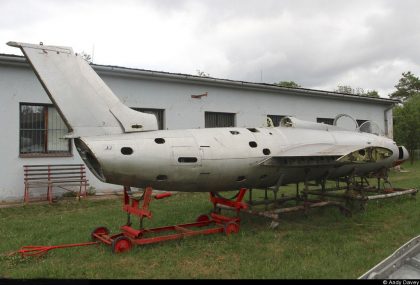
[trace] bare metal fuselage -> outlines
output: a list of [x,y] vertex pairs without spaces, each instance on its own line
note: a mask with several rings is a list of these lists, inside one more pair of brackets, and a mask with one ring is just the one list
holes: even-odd
[[[76,140],[76,146],[88,166],[96,176],[104,182],[141,187],[151,186],[157,189],[183,191],[215,191],[234,190],[241,187],[260,188],[308,180],[320,179],[325,177],[334,178],[351,174],[363,174],[391,166],[398,160],[399,150],[392,140],[371,134],[346,131],[331,131],[279,127],[254,129],[240,128],[227,128],[156,131],[108,136],[87,137]],[[386,148],[392,151],[392,156],[371,162],[337,163],[341,155],[333,153],[335,148],[347,149],[346,153],[360,149],[368,148],[373,146]],[[274,158],[278,158],[275,163],[269,163]]]

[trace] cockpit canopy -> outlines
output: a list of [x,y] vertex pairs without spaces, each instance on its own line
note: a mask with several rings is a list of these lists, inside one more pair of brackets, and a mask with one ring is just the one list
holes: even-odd
[[384,133],[377,123],[370,121],[363,121],[355,120],[352,116],[345,114],[340,114],[335,117],[332,125],[301,120],[291,116],[284,117],[280,122],[280,127],[289,127],[309,129],[326,130],[345,130],[349,131],[362,132],[374,134],[380,136],[384,136]]
[[381,136],[384,136],[384,133],[378,125],[378,124],[372,121],[365,121],[358,127],[358,131],[360,132],[364,132],[373,134]]

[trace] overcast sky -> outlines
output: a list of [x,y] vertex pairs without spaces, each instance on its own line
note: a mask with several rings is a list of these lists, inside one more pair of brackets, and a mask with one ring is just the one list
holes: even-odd
[[128,0],[109,1],[101,0],[60,1],[44,0],[0,0],[0,53],[17,54],[21,55],[20,50],[6,46],[6,42],[15,41],[70,46],[77,52],[85,52],[92,55],[94,63],[197,75],[197,69],[217,78],[272,83],[291,79],[304,87],[333,91],[338,85],[346,85],[367,90],[377,90],[383,98],[395,90],[394,86],[404,72],[409,70],[420,77],[420,0],[363,0],[359,1],[337,0],[333,1],[315,0]]

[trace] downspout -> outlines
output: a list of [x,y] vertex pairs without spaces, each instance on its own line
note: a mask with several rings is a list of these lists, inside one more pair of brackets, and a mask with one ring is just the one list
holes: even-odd
[[394,108],[395,104],[392,104],[392,105],[384,110],[384,121],[385,131],[385,135],[390,138],[393,139],[393,138],[389,136],[388,118],[388,112]]

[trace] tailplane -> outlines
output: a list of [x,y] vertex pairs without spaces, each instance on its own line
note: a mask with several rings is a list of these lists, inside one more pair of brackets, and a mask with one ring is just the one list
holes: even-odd
[[115,134],[131,132],[158,130],[156,116],[136,111],[124,105],[84,59],[80,55],[74,54],[72,49],[68,47],[48,46],[14,42],[8,42],[8,46],[19,47],[25,55],[49,97],[72,132],[72,137]]

